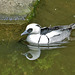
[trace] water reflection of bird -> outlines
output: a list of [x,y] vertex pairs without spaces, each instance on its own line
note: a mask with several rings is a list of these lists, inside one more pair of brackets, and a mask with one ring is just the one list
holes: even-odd
[[22,55],[27,56],[25,57],[29,60],[35,60],[39,58],[41,53],[41,51],[39,50],[31,50],[25,53],[22,53]]
[[[23,55],[29,60],[35,60],[39,58],[41,54],[41,50],[50,50],[60,48],[65,48],[67,46],[61,46],[61,44],[66,43],[68,42],[64,41],[64,42],[57,43],[55,44],[51,44],[51,47],[41,47],[35,46],[27,45],[30,50],[28,52],[24,53],[21,54]],[[59,47],[59,45],[60,45],[60,46]]]
[[60,26],[50,27],[44,27],[42,28],[39,24],[33,23],[31,24],[29,24],[26,28],[26,29],[21,35],[21,36],[27,34],[28,34],[26,41],[31,44],[36,45],[49,45],[49,44],[61,41],[67,38],[69,39],[70,33],[71,35],[71,30],[74,29],[75,29],[75,24],[67,25]]

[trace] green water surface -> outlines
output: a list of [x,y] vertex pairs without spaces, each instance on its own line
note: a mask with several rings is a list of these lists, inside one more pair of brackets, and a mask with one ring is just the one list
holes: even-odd
[[[24,53],[28,51],[29,51],[29,49],[27,45],[21,42],[21,40],[26,38],[26,36],[20,36],[20,34],[24,31],[27,24],[26,22],[25,24],[21,25],[16,25],[18,24],[12,25],[0,25],[0,75],[75,75],[75,38],[74,40],[75,36],[75,30],[73,30],[71,36],[71,41],[70,39],[69,43],[63,45],[68,46],[65,48],[59,48],[51,50],[50,49],[46,50],[46,49],[41,51],[41,53],[40,57],[36,60],[32,61],[29,60],[24,56],[21,54]],[[75,23],[75,0],[41,0],[35,12],[35,16],[30,22],[30,23],[35,22],[41,25],[42,26],[51,26],[49,25],[53,26],[60,25],[65,25],[73,23]]]

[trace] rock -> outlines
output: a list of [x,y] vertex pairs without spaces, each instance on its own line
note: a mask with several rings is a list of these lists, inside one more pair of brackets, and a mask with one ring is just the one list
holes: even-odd
[[9,21],[14,20],[25,20],[26,16],[30,13],[32,8],[33,8],[33,3],[37,2],[39,0],[0,0],[0,20],[11,20]]

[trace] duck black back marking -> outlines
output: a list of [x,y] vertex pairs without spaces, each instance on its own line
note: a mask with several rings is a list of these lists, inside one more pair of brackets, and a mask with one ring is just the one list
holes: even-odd
[[54,30],[57,30],[61,27],[57,26],[54,26],[56,27],[48,28],[50,27],[41,28],[41,32],[40,33],[41,35],[45,35],[50,32]]

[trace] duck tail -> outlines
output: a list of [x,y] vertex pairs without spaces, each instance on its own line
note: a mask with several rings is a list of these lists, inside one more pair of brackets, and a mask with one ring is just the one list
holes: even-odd
[[75,23],[74,23],[69,26],[73,29],[75,29]]

